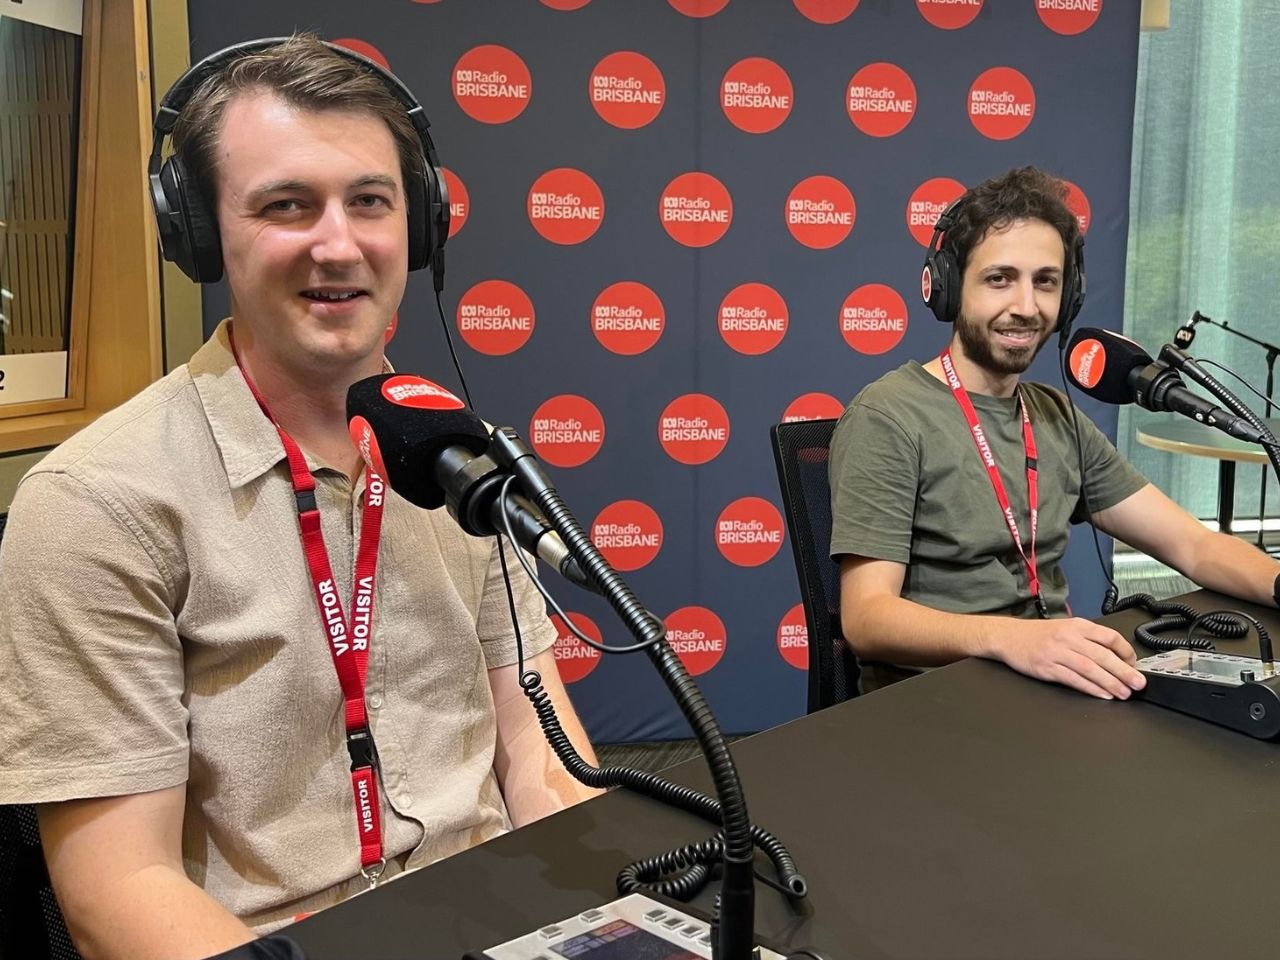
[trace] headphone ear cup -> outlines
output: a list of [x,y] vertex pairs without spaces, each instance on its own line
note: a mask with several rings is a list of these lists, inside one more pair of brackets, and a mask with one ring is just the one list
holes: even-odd
[[1072,254],[1070,263],[1065,273],[1061,295],[1058,321],[1055,328],[1064,342],[1069,336],[1073,321],[1079,313],[1083,305],[1086,287],[1083,269],[1082,240],[1077,238]]
[[953,323],[958,312],[959,302],[959,272],[953,255],[945,249],[939,249],[926,261],[926,270],[930,272],[931,295],[927,302],[936,319],[945,323]]
[[193,185],[180,160],[176,156],[168,159],[161,170],[160,176],[163,189],[171,210],[176,213],[179,226],[164,239],[162,246],[165,257],[175,263],[189,278],[198,283],[212,283],[222,278],[223,268],[220,236],[215,218],[210,211],[203,195]]
[[408,229],[408,269],[412,271],[422,269],[429,265],[432,252],[438,242],[434,234],[434,226],[431,222],[428,198],[430,194],[428,182],[430,174],[410,177],[406,186]]

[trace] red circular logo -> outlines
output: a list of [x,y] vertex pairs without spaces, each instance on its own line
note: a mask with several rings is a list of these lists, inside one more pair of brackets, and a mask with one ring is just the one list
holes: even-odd
[[442,168],[445,184],[449,199],[450,222],[447,238],[451,238],[459,232],[465,225],[469,216],[469,195],[465,185],[457,175],[447,168]]
[[1007,140],[1021,134],[1031,122],[1035,112],[1035,94],[1030,82],[1020,71],[1007,67],[994,67],[983,72],[974,82],[968,94],[968,109],[970,120],[979,132],[990,139]]
[[[553,653],[561,680],[568,685],[577,682],[591,673],[598,665],[602,656],[601,652],[584,643],[570,631],[560,615],[552,614],[550,619],[557,633],[553,648]],[[602,635],[597,625],[587,615],[567,610],[567,617],[577,629],[597,643],[602,643]]]
[[398,328],[398,311],[393,314],[384,334],[384,343],[389,343],[395,335]]
[[1081,235],[1087,234],[1091,220],[1091,208],[1088,198],[1081,189],[1073,182],[1064,180],[1063,183],[1067,190],[1065,202],[1069,210],[1076,216]]
[[608,561],[619,571],[633,571],[648,565],[661,549],[664,533],[660,517],[650,506],[637,500],[620,500],[606,506],[596,517],[591,527],[591,539]]
[[602,291],[593,303],[591,317],[592,332],[601,345],[612,352],[623,355],[636,355],[649,350],[661,337],[665,328],[665,308],[657,295],[646,285],[632,281],[622,281],[613,284]]
[[720,181],[708,173],[690,172],[678,176],[667,185],[660,198],[659,215],[663,228],[677,242],[690,247],[705,247],[718,241],[729,228],[733,215],[733,205],[728,191]]
[[637,129],[650,123],[661,111],[665,102],[665,81],[658,67],[648,58],[636,52],[619,51],[605,57],[594,67],[589,80],[589,98],[592,106],[600,117],[614,126],[626,129]]
[[452,82],[454,97],[460,108],[471,118],[484,123],[499,124],[508,122],[521,114],[528,104],[531,96],[531,80],[528,68],[522,59],[510,49],[496,45],[480,45],[464,53],[454,66]]
[[715,613],[705,607],[687,606],[675,610],[664,619],[668,641],[691,675],[697,676],[706,672],[716,666],[723,656],[727,643],[727,635],[723,623]]
[[1094,25],[1102,10],[1103,0],[1071,0],[1067,2],[1060,0],[1036,0],[1036,10],[1042,22],[1054,32],[1064,35],[1074,35],[1084,32]]
[[949,30],[959,29],[971,23],[982,9],[983,0],[916,0],[917,9],[925,20],[936,27]]
[[728,5],[729,0],[668,0],[670,6],[679,12],[689,17],[700,18],[710,17],[718,13]]
[[1081,341],[1072,349],[1069,360],[1071,376],[1080,387],[1087,389],[1096,385],[1101,379],[1106,364],[1106,352],[1101,342],[1096,339],[1090,338]]
[[836,397],[820,392],[811,392],[799,396],[788,405],[781,418],[782,423],[840,418],[844,411],[844,405]]
[[928,305],[932,297],[932,273],[927,263],[922,269],[920,283],[921,295],[923,303]]
[[813,249],[829,249],[845,240],[853,228],[856,216],[856,204],[850,191],[842,182],[830,176],[816,175],[800,181],[792,190],[787,199],[785,214],[787,228],[798,242]]
[[581,396],[564,394],[547,399],[534,413],[530,425],[531,443],[540,458],[557,467],[575,467],[587,462],[596,455],[604,441],[605,429],[602,415],[596,406]]
[[756,355],[767,353],[779,344],[785,335],[789,322],[788,308],[782,297],[770,286],[761,283],[749,282],[736,287],[726,295],[719,307],[718,325],[721,336],[730,347],[743,354]]
[[750,567],[759,566],[773,558],[781,548],[784,530],[782,516],[776,507],[764,498],[747,496],[730,503],[721,513],[716,524],[716,546],[725,558],[736,565]]
[[387,71],[392,72],[389,63],[384,55],[372,44],[364,40],[355,38],[342,38],[332,41],[336,45],[352,51],[371,60]]
[[766,58],[752,57],[738,61],[726,72],[720,88],[720,101],[723,112],[734,126],[748,133],[759,134],[770,132],[780,126],[790,114],[793,103],[793,88],[789,75],[776,63]]
[[909,231],[916,242],[927,248],[931,243],[936,222],[946,208],[965,192],[965,186],[952,178],[939,177],[928,180],[918,186],[909,199],[906,211],[906,223]]
[[778,626],[776,641],[778,651],[784,661],[791,666],[807,672],[809,661],[807,622],[802,604],[797,604],[784,615]]
[[880,62],[866,65],[854,74],[847,87],[846,107],[850,120],[862,132],[874,137],[889,137],[901,132],[912,120],[917,106],[916,89],[909,75],[901,68],[893,64]]
[[723,407],[713,398],[704,394],[692,393],[675,398],[662,412],[659,422],[659,440],[664,450],[676,461],[688,465],[698,465],[708,462],[718,456],[728,442],[730,430],[729,418]]
[[832,24],[842,21],[851,15],[858,6],[859,0],[793,0],[794,5],[806,18],[821,24]]
[[544,5],[556,10],[565,11],[570,11],[580,9],[588,4],[591,0],[540,0]]
[[527,197],[527,212],[534,229],[545,239],[558,244],[569,245],[583,242],[591,237],[600,227],[604,214],[604,199],[599,187],[592,178],[581,171],[570,168],[556,168],[541,175],[533,184]]
[[907,309],[902,297],[893,289],[883,284],[873,283],[859,287],[851,293],[842,306],[840,320],[841,334],[850,347],[862,354],[875,355],[884,353],[896,346],[905,334],[908,322]]
[[457,327],[465,342],[479,353],[494,356],[508,355],[524,346],[532,334],[535,322],[535,312],[530,299],[521,288],[506,280],[485,280],[473,286],[459,299],[456,314]]
[[447,411],[461,409],[465,406],[463,402],[446,388],[420,377],[409,375],[395,375],[382,382],[381,391],[385,399],[397,405],[418,409]]

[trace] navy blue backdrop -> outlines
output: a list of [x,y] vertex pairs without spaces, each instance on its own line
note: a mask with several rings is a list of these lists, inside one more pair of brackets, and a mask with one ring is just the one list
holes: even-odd
[[[1087,228],[1088,297],[1079,323],[1118,327],[1122,303],[1139,0],[410,0],[282,2],[190,0],[192,60],[236,41],[309,29],[383,59],[422,100],[455,196],[444,302],[479,414],[517,427],[552,467],[566,501],[614,554],[641,599],[669,623],[726,731],[762,730],[803,713],[805,648],[793,563],[782,533],[767,428],[784,416],[829,416],[871,380],[906,361],[934,356],[948,335],[918,300],[927,224],[959,189],[1016,165],[1034,162],[1073,183],[1072,203]],[[686,736],[688,732],[648,664],[635,657],[593,658],[568,638],[557,648],[570,691],[593,740],[606,742]],[[456,387],[426,274],[414,274],[388,352],[396,367]],[[1077,613],[1095,615],[1103,587],[1091,546],[1078,530],[1066,563]],[[610,642],[626,642],[603,603],[555,583],[565,608],[588,618]],[[205,291],[206,328],[228,311],[222,286]],[[1083,409],[1114,437],[1115,411],[1085,402]],[[1050,350],[1032,373],[1057,383]]]

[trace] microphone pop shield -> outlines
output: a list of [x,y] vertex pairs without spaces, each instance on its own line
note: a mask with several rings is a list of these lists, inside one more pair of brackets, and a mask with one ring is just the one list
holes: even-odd
[[383,374],[358,381],[348,389],[347,413],[352,439],[370,466],[382,475],[394,491],[416,505],[432,510],[445,504],[445,494],[434,474],[437,455],[447,447],[460,446],[478,455],[486,451],[490,437],[479,418],[448,390],[423,378],[401,374]]
[[1079,328],[1073,334],[1067,348],[1067,374],[1072,383],[1089,396],[1109,404],[1125,404],[1133,402],[1135,398],[1129,379],[1132,372],[1153,362],[1149,354],[1135,342],[1111,331],[1095,328]]

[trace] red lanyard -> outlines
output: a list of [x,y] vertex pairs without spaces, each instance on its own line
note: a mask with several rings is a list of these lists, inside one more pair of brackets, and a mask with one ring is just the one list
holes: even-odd
[[[344,700],[346,742],[351,761],[351,775],[362,875],[375,886],[384,868],[377,780],[377,757],[364,702],[369,642],[372,636],[377,557],[383,512],[385,484],[373,468],[367,468],[366,501],[354,575],[351,620],[344,615],[325,545],[315,493],[315,483],[299,446],[274,419],[266,402],[243,367],[239,368],[255,400],[280,435],[289,464],[303,548],[314,587],[318,609]],[[235,356],[234,338],[230,343]]]
[[966,419],[976,446],[984,464],[1015,546],[1027,569],[1032,597],[1041,618],[1048,618],[1048,608],[1042,596],[1037,570],[1036,543],[1038,520],[1038,477],[1037,450],[1032,427],[1025,402],[1020,389],[1017,394],[1022,419],[1030,522],[1030,552],[1025,550],[1005,487],[993,454],[969,395],[956,374],[948,346],[940,355],[941,365],[952,392]]

